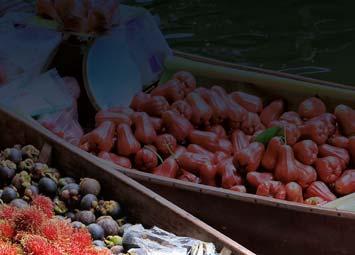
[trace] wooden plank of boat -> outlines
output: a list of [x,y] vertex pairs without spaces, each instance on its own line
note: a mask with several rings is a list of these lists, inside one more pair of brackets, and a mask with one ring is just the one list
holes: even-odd
[[299,81],[327,86],[334,87],[346,88],[350,89],[354,87],[342,84],[339,83],[316,79],[303,76],[275,71],[267,69],[246,66],[242,65],[210,58],[205,57],[192,54],[180,51],[175,50],[174,53],[175,56],[180,57],[184,59],[213,65],[225,67],[257,73],[274,76],[276,78],[285,78],[291,81],[296,80],[294,81]]
[[122,202],[125,206],[130,221],[141,223],[149,227],[153,226],[157,226],[179,235],[188,236],[215,243],[219,249],[225,248],[224,251],[230,251],[234,254],[255,254],[222,234],[165,199],[114,169],[106,167],[102,162],[98,161],[93,157],[77,148],[63,141],[45,129],[35,121],[29,118],[22,117],[5,109],[0,108],[0,144],[2,148],[16,144],[32,144],[39,148],[43,147],[40,157],[41,161],[46,162],[50,159],[62,171],[68,175],[79,178],[85,176],[95,178],[104,184],[104,194],[108,197]]
[[[204,185],[187,183],[179,180],[156,176],[135,170],[121,168],[120,171],[161,195],[225,234],[245,246],[260,254],[353,254],[352,237],[355,233],[353,225],[355,221],[355,213],[339,210],[316,207],[249,194],[240,193]],[[117,166],[106,163],[110,167],[117,169]]]
[[[216,228],[235,240],[237,240],[261,254],[353,254],[352,237],[355,233],[355,228],[351,226],[355,221],[355,213],[310,206],[291,202],[262,197],[251,194],[245,194],[198,184],[192,184],[173,179],[161,177],[135,170],[121,168],[109,163],[105,162],[108,167],[117,169],[155,191]],[[290,109],[295,108],[301,100],[307,97],[316,95],[322,98],[331,109],[341,102],[355,107],[355,90],[350,86],[256,68],[246,67],[175,51],[175,57],[168,60],[167,65],[169,71],[186,70],[191,72],[198,78],[198,83],[208,87],[217,84],[229,90],[239,90],[255,94],[266,100],[270,100],[276,97],[282,97],[287,99]]]

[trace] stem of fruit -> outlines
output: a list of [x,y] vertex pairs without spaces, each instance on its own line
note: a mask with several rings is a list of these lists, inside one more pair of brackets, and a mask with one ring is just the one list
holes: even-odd
[[166,145],[169,152],[171,156],[173,156],[174,159],[176,159],[176,154],[172,151],[171,147],[168,143],[164,144]]
[[156,155],[160,162],[163,163],[164,160],[162,158],[157,152],[148,146],[144,146],[145,149],[149,150]]

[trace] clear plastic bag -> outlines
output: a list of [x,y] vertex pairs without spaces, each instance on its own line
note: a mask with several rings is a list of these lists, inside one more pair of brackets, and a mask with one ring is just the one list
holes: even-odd
[[217,255],[215,247],[212,243],[208,243],[197,240],[192,238],[186,237],[180,237],[156,227],[154,227],[151,229],[146,229],[141,225],[134,225],[125,230],[123,237],[123,246],[128,249],[128,254],[135,255],[205,255]]
[[80,95],[80,88],[77,82],[74,78],[70,77],[63,77],[64,84],[64,88],[68,94],[72,95],[72,106],[66,109],[53,113],[41,115],[37,120],[45,127],[72,144],[78,146],[83,135],[83,130],[78,121],[78,116],[77,103],[76,101]]
[[43,126],[50,130],[57,135],[62,138],[74,145],[78,146],[80,142],[81,137],[83,136],[83,132],[82,128],[79,123],[77,117],[78,115],[76,102],[74,102],[72,107],[60,112],[40,116],[38,120]]

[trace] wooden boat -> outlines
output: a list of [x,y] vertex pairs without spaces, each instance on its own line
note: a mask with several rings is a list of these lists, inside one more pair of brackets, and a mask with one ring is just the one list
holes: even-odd
[[[326,208],[315,207],[248,194],[240,193],[204,185],[187,183],[178,180],[165,178],[135,170],[118,167],[82,151],[80,155],[90,158],[90,162],[100,162],[100,166],[111,171],[118,170],[161,195],[241,244],[260,254],[353,254],[352,238],[355,233],[355,213]],[[175,57],[167,60],[166,65],[168,73],[180,70],[187,70],[193,73],[198,79],[198,84],[209,86],[218,84],[230,91],[236,89],[261,96],[265,100],[270,100],[275,97],[282,97],[288,100],[289,106],[294,108],[303,99],[309,96],[318,95],[333,109],[339,102],[355,107],[355,91],[353,87],[345,85],[252,67],[248,67],[175,51]],[[65,42],[49,67],[57,66],[61,74],[74,76],[82,83],[86,83],[86,58],[79,54],[77,45]],[[80,98],[79,103],[79,115],[86,128],[94,124],[94,107],[90,103],[88,98]],[[71,55],[71,61],[67,62],[66,57]],[[82,67],[83,75],[78,75]],[[64,140],[59,143],[65,144]],[[55,140],[61,139],[51,137]]]
[[38,148],[42,148],[40,158],[44,162],[52,161],[52,163],[67,175],[79,178],[85,176],[95,178],[104,184],[104,193],[108,197],[122,202],[125,206],[130,222],[134,222],[141,223],[148,227],[157,226],[179,235],[193,237],[198,239],[215,243],[218,249],[223,249],[224,254],[255,254],[199,220],[165,199],[114,169],[107,167],[99,161],[83,152],[79,149],[63,141],[45,129],[35,121],[33,119],[21,117],[15,113],[11,113],[5,109],[0,108],[0,144],[2,149],[17,144],[32,144]]
[[[285,201],[278,200],[211,187],[204,185],[187,183],[178,180],[161,177],[135,170],[121,168],[106,162],[107,167],[117,169],[153,190],[214,227],[233,239],[261,254],[353,254],[353,237],[355,233],[355,213],[311,206]],[[341,102],[355,108],[355,90],[349,86],[256,68],[242,66],[175,51],[175,57],[168,59],[166,65],[168,73],[180,70],[186,70],[191,72],[198,78],[198,83],[208,87],[217,84],[230,91],[236,89],[258,95],[265,100],[270,100],[276,97],[282,97],[287,99],[290,109],[295,108],[301,100],[307,97],[316,95],[322,98],[331,109]]]

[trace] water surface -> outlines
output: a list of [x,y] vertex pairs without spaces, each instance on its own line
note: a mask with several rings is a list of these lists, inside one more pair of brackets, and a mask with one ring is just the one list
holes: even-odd
[[143,6],[159,17],[162,31],[168,38],[169,43],[173,48],[188,52],[219,59],[243,64],[276,70],[280,70],[326,80],[355,85],[354,59],[355,55],[355,26],[354,3],[347,1],[286,0],[282,1],[259,1],[251,0],[247,1],[231,0],[156,0],[141,4],[136,3],[140,1],[128,1],[128,2]]

